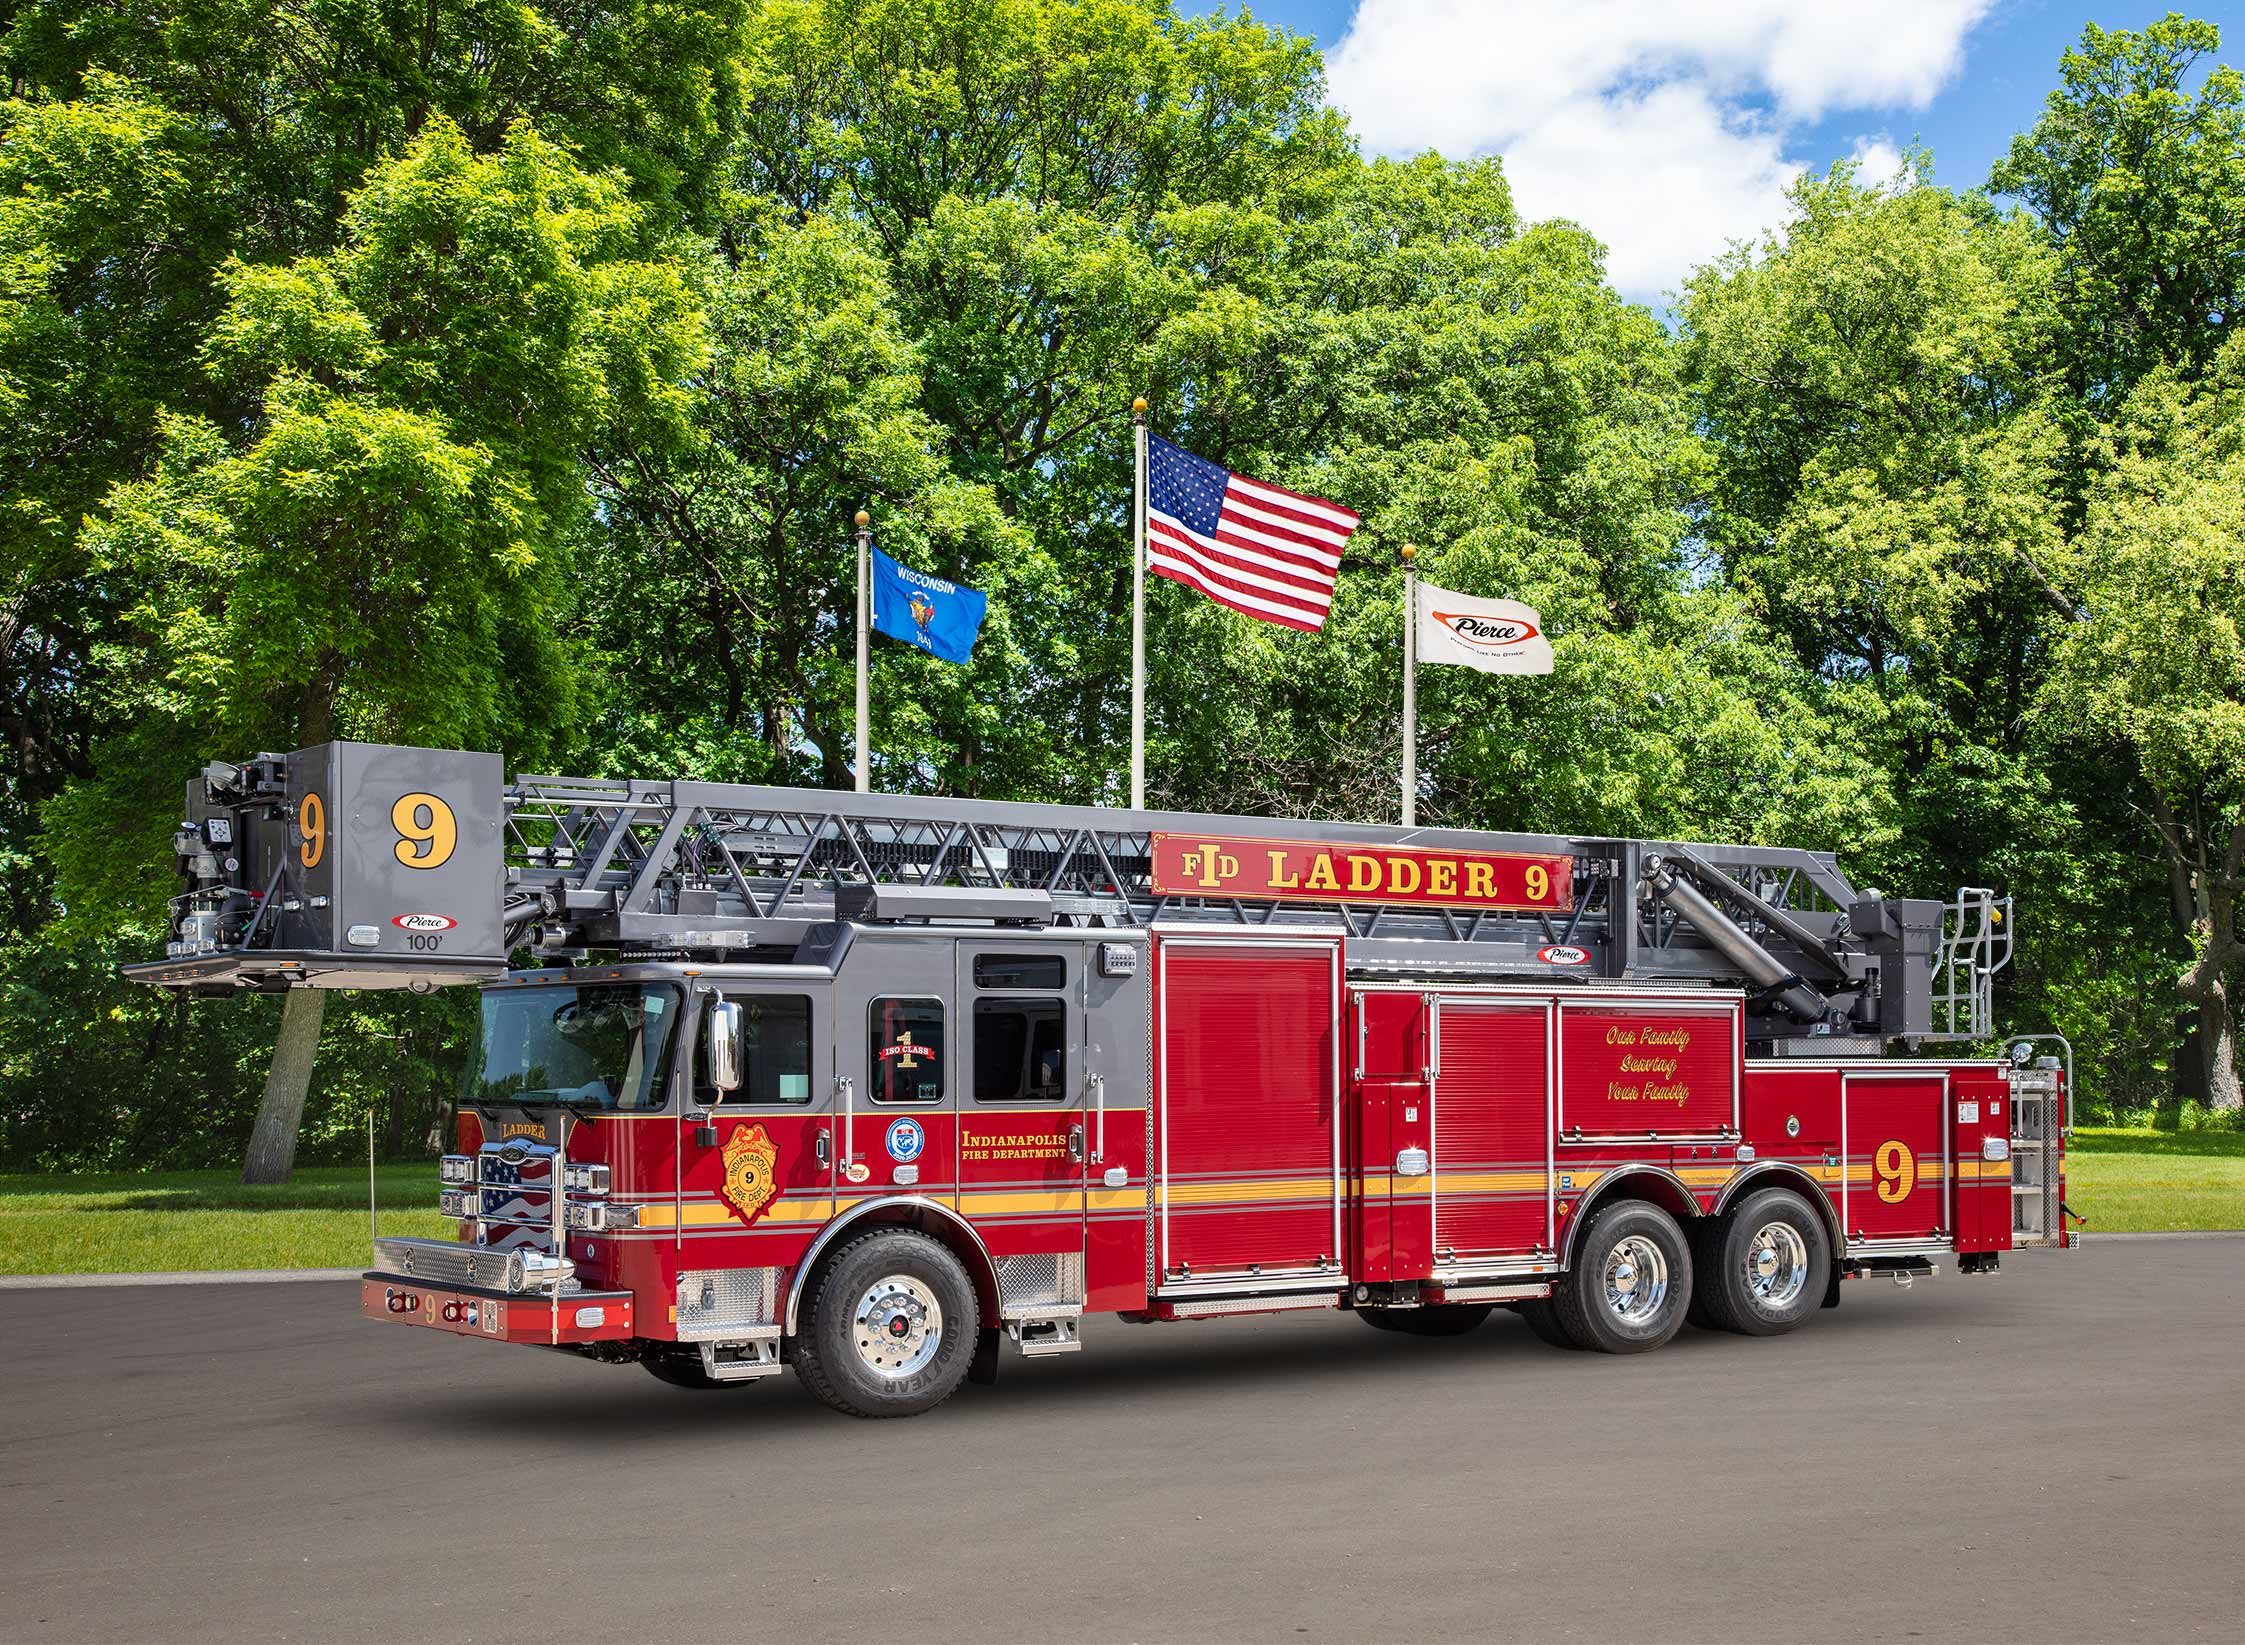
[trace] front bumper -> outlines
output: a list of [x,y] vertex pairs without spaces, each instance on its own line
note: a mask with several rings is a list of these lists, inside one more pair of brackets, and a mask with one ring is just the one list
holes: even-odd
[[361,1316],[507,1342],[533,1344],[571,1344],[622,1340],[634,1337],[632,1295],[629,1291],[577,1291],[553,1298],[461,1285],[430,1285],[409,1276],[376,1271],[362,1274]]

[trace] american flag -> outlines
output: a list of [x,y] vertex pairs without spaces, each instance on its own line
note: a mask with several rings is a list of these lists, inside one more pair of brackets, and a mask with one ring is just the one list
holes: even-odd
[[1330,607],[1342,550],[1360,523],[1357,515],[1329,502],[1232,473],[1157,436],[1149,436],[1147,548],[1149,570],[1196,589],[1221,604],[1255,618],[1307,631],[1320,630]]

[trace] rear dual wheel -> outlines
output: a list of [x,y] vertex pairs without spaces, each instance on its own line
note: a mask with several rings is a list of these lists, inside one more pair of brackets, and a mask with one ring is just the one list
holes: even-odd
[[1711,1327],[1751,1336],[1774,1336],[1797,1328],[1821,1305],[1830,1281],[1831,1250],[1821,1217],[1800,1195],[1774,1185],[1752,1193],[1705,1232],[1693,1310]]
[[1600,1208],[1578,1238],[1573,1265],[1558,1283],[1544,1311],[1525,1304],[1522,1311],[1541,1336],[1553,1329],[1570,1346],[1617,1354],[1643,1352],[1667,1343],[1682,1327],[1693,1289],[1692,1247],[1673,1216],[1643,1201],[1621,1200]]

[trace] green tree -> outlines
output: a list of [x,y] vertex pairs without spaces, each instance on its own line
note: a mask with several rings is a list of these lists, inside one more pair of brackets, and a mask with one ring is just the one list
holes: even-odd
[[1002,733],[1005,679],[1022,665],[1004,591],[1020,575],[1027,546],[984,488],[952,476],[939,453],[941,432],[920,408],[919,353],[903,332],[881,262],[861,227],[816,216],[796,225],[769,213],[753,224],[745,214],[726,229],[735,256],[713,255],[698,271],[714,348],[681,430],[642,424],[592,458],[608,525],[587,610],[593,648],[612,658],[596,758],[635,770],[690,768],[711,777],[848,786],[856,759],[852,737],[854,560],[846,522],[870,503],[886,550],[933,573],[957,576],[1000,596],[971,668],[957,672],[914,653],[879,650],[875,757],[886,787],[971,786],[974,744]]
[[2245,340],[2232,340],[2196,385],[2166,366],[2143,378],[2118,418],[2107,467],[2092,493],[2080,558],[2090,620],[2067,632],[2047,711],[2123,749],[2140,777],[2148,818],[2180,909],[2187,911],[2191,954],[2174,987],[2203,1013],[2200,1083],[2214,1109],[2235,1110],[2245,1103],[2240,1084],[2231,978],[2245,954],[2237,920],[2240,894],[2245,892]]
[[1892,186],[1865,188],[1847,166],[1798,186],[1793,221],[1758,247],[1740,248],[1697,274],[1683,298],[1683,359],[1716,460],[1701,528],[1724,578],[1789,645],[1800,670],[1862,687],[1877,705],[1866,732],[1897,793],[1899,834],[1860,863],[1888,889],[1941,897],[1961,883],[2018,891],[2032,904],[2020,964],[2008,975],[2019,1014],[2086,1033],[2085,1075],[2102,1089],[2143,1089],[2176,1036],[2152,989],[2104,999],[2105,980],[2143,977],[2146,949],[2163,941],[2160,890],[2126,842],[2126,772],[2032,716],[2056,644],[2080,615],[2076,552],[2064,518],[2078,448],[2059,360],[2055,254],[2035,221],[1932,186],[1922,158]]
[[2060,63],[2061,85],[2048,97],[2044,114],[1994,169],[1989,188],[2024,200],[2040,221],[2059,259],[2053,291],[2070,386],[2087,408],[2109,416],[2135,381],[2163,364],[2193,376],[2211,366],[2245,297],[2245,77],[2226,65],[2212,66],[2193,93],[2187,87],[2195,71],[2220,48],[2218,27],[2172,14],[2140,31],[2106,31],[2092,23]]
[[[339,250],[282,267],[228,266],[229,303],[205,347],[210,367],[258,407],[241,441],[204,419],[171,417],[154,474],[115,490],[92,536],[92,563],[106,582],[133,590],[108,677],[140,706],[140,721],[165,713],[228,746],[309,746],[337,736],[510,748],[532,758],[570,721],[570,675],[556,635],[571,544],[588,522],[579,454],[606,426],[662,421],[674,381],[699,354],[698,314],[675,268],[635,257],[636,212],[613,181],[588,175],[523,126],[492,157],[477,156],[450,121],[439,118],[353,197]],[[318,1037],[321,994],[292,993],[246,1172],[252,1181],[286,1178]],[[122,760],[51,808],[62,868],[93,894],[117,860],[114,817],[168,817],[168,795],[128,810],[116,789],[144,779]]]
[[77,526],[111,486],[143,472],[162,405],[208,406],[211,396],[180,363],[192,359],[208,309],[203,259],[213,253],[212,215],[198,192],[203,144],[189,125],[110,78],[97,76],[79,101],[0,103],[0,736],[0,789],[9,815],[0,815],[0,891],[17,930],[33,929],[45,920],[47,876],[25,848],[37,808],[73,779],[89,776],[103,721],[81,688],[92,652],[117,621],[114,593],[83,575]]

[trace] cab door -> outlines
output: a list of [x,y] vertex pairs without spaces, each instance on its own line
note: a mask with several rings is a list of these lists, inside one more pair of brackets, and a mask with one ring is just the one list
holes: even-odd
[[961,1079],[958,1097],[959,1207],[981,1234],[998,1268],[1001,1306],[1011,1311],[1082,1304],[1091,1122],[1086,1094],[1092,1080],[1103,1075],[1086,1035],[1084,944],[1011,939],[959,941],[956,946],[954,996],[958,1003]]
[[848,952],[835,985],[833,1105],[837,1116],[836,1212],[868,1198],[906,1195],[953,1202],[957,1188],[956,1115],[960,1100],[960,1026],[955,1017],[950,937],[919,933],[861,932]]
[[[626,1147],[642,1147],[641,1136],[667,1135],[685,1162],[679,1177],[681,1242],[690,1235],[736,1237],[744,1227],[753,1237],[745,1255],[734,1246],[700,1251],[687,1266],[750,1266],[791,1261],[807,1233],[826,1222],[833,1213],[835,1162],[830,996],[823,984],[800,985],[729,979],[700,991],[689,1056],[688,1120],[680,1125],[622,1127]],[[704,1023],[711,1003],[721,1000],[740,1009],[742,1082],[733,1090],[718,1090],[710,1078]],[[667,1162],[651,1172],[657,1186],[670,1187]]]

